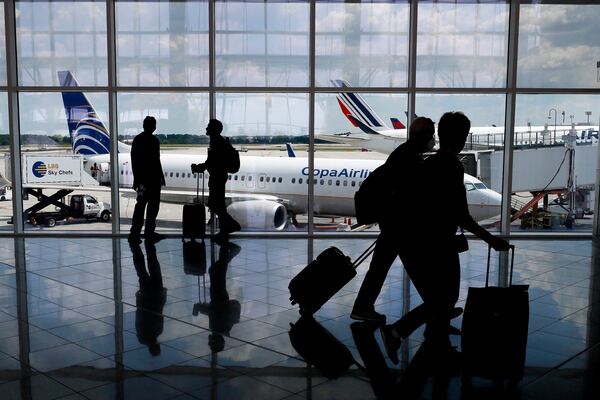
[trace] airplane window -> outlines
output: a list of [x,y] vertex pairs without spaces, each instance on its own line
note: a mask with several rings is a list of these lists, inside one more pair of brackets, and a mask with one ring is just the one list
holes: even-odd
[[340,180],[336,180],[336,186],[340,186]]
[[465,187],[467,191],[470,191],[475,190],[475,186],[471,183],[465,183]]
[[330,185],[331,187],[332,183],[332,180],[330,180],[332,179],[328,180],[328,185]]
[[276,178],[274,176],[272,179],[272,182],[276,182]]
[[[266,177],[266,182],[270,182],[270,177]],[[264,177],[261,177],[261,182],[263,178]]]
[[170,172],[170,177],[173,177],[173,172]]
[[179,176],[179,172],[177,172],[176,174],[175,172],[175,177],[178,178]]
[[245,180],[245,176],[242,175],[241,177],[241,181],[244,181]]
[[476,183],[474,184],[477,189],[487,189],[486,185],[482,183]]
[[282,177],[279,177],[278,180],[279,183],[282,183]]
[[232,175],[230,173],[228,176],[228,180],[231,180],[232,179]]
[[343,182],[343,186],[346,186],[344,187],[348,186],[348,183],[345,179]]
[[193,175],[194,178],[197,178],[197,174],[195,172]]
[[264,177],[262,176],[260,176],[259,179],[260,182],[263,182],[264,181]]
[[187,177],[190,178],[191,177],[191,173],[188,173]]
[[168,172],[165,172],[164,175],[166,178],[168,176]]
[[252,176],[250,174],[248,177],[248,181],[251,181],[252,180]]
[[292,178],[291,181],[291,183],[295,183],[296,179],[294,178]]
[[236,175],[234,175],[234,180],[237,181],[238,180],[238,176]]
[[321,179],[320,181],[320,185],[324,185],[324,179]]
[[351,186],[354,187],[356,186],[356,182],[355,181],[351,181]]
[[313,179],[313,185],[316,185],[317,184],[317,180],[315,179]]
[[125,174],[124,173],[123,169],[122,171],[121,169],[121,175]]
[[301,178],[300,177],[298,181],[300,185],[301,184],[303,183],[303,179]]

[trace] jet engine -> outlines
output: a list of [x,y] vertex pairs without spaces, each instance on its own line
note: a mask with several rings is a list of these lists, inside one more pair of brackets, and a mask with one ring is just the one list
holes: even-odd
[[228,213],[244,228],[248,229],[281,231],[285,228],[287,220],[287,212],[285,206],[277,202],[265,200],[250,200],[246,201],[238,201],[234,202],[227,207]]

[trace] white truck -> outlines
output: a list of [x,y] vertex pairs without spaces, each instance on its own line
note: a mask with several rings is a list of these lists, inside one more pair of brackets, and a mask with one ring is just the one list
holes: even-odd
[[25,221],[38,225],[45,225],[49,227],[54,227],[58,221],[65,220],[76,222],[82,220],[99,220],[103,222],[108,222],[111,217],[111,209],[110,204],[99,201],[91,195],[83,194],[70,195],[69,201],[65,203],[59,202],[52,202],[58,207],[55,207],[56,211],[42,211],[40,208],[45,202],[40,202],[38,207],[34,206],[24,212]]

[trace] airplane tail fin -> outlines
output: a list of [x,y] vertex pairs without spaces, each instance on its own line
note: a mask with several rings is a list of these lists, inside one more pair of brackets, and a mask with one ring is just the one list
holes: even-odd
[[400,121],[396,118],[390,118],[392,125],[394,129],[406,129],[405,125]]
[[288,155],[288,157],[293,158],[297,157],[296,156],[296,154],[290,142],[286,143],[286,147]]
[[[91,155],[104,154],[108,154],[110,150],[110,137],[107,129],[98,116],[95,110],[83,92],[69,92],[63,91],[62,97],[74,154]],[[61,87],[77,87],[79,86],[75,78],[70,71],[58,71],[59,82]]]
[[[385,130],[389,129],[383,121],[359,94],[350,92],[339,92],[336,97],[342,112],[355,127],[361,128],[364,132],[372,134],[380,130]],[[335,87],[344,88],[351,87],[345,80],[337,79],[339,80],[331,80],[331,82]],[[369,128],[369,132],[365,131],[362,126]]]

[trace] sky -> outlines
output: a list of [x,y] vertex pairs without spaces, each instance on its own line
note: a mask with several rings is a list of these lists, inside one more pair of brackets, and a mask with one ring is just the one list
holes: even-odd
[[[217,2],[216,85],[247,87],[276,86],[300,88],[308,86],[308,5],[302,2]],[[204,86],[208,84],[208,18],[206,2],[122,2],[117,3],[117,70],[119,85],[171,87]],[[419,7],[417,54],[417,86],[441,88],[503,88],[506,81],[508,6],[505,2],[466,4],[424,2]],[[330,86],[330,79],[344,79],[354,86],[403,87],[407,82],[408,26],[408,6],[406,2],[343,3],[318,1],[316,12],[316,86]],[[54,86],[58,84],[56,71],[70,69],[82,85],[103,86],[107,84],[106,49],[106,15],[104,2],[36,2],[17,2],[19,80],[22,85]],[[598,88],[596,61],[600,61],[600,5],[553,5],[536,3],[521,6],[518,70],[518,87],[545,88]],[[303,135],[308,132],[308,95],[303,93],[287,94],[252,94],[229,93],[217,95],[217,115],[224,120],[228,135],[286,134]],[[120,134],[137,132],[146,113],[156,114],[161,133],[202,133],[208,114],[208,97],[205,93],[157,94],[122,93],[118,99]],[[585,111],[592,111],[591,121],[597,123],[600,116],[600,95],[518,95],[516,125],[554,123],[554,118],[548,119],[549,109],[557,108],[559,125],[565,110],[565,121],[587,122]],[[417,114],[431,116],[435,121],[447,110],[463,110],[476,126],[504,125],[504,96],[496,94],[481,95],[435,94],[417,94]],[[21,94],[21,128],[23,133],[67,134],[60,94]],[[339,110],[334,94],[316,94],[315,132],[345,132],[352,128]],[[367,94],[362,96],[386,122],[391,116],[405,121],[406,94]],[[101,117],[107,115],[107,95],[101,93],[88,94]],[[0,96],[0,133],[6,133],[6,96]],[[0,83],[6,82],[5,68],[0,67]],[[5,61],[4,43],[0,40],[0,58]]]

